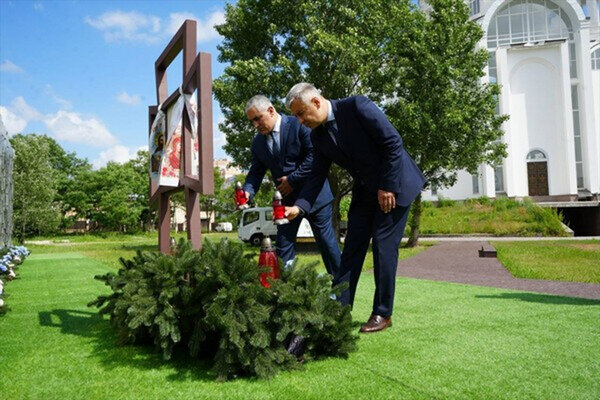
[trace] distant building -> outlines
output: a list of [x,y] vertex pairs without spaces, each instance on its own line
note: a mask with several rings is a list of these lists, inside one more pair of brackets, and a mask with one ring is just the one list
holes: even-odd
[[230,183],[236,176],[244,172],[240,168],[233,166],[231,166],[232,160],[225,158],[221,158],[223,159],[218,159],[214,160],[214,166],[218,168],[221,173],[221,175],[225,180],[226,185]]
[[[423,193],[424,199],[435,200],[440,196],[452,199],[463,199],[482,196],[494,197],[498,195],[516,198],[531,197],[534,201],[547,202],[580,203],[584,200],[598,203],[600,186],[600,0],[465,0],[469,4],[472,18],[482,26],[485,33],[480,45],[488,49],[490,56],[485,79],[501,85],[498,113],[511,115],[503,127],[504,135],[502,139],[507,145],[508,156],[498,166],[481,165],[475,176],[461,170],[456,184],[449,188],[429,189]],[[420,5],[425,11],[430,7],[425,0],[421,0]]]

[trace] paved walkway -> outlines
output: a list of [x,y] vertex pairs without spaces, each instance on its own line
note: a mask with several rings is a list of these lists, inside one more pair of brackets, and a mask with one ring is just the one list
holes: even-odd
[[582,283],[514,278],[501,264],[496,258],[479,258],[478,251],[487,241],[447,241],[441,242],[414,256],[399,262],[396,276],[433,280],[510,289],[572,297],[600,300],[600,284]]

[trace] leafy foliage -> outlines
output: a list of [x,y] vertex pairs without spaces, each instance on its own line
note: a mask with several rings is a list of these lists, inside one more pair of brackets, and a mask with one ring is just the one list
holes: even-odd
[[[214,83],[215,95],[223,110],[225,121],[220,127],[227,137],[225,149],[240,166],[247,167],[250,162],[250,145],[254,132],[243,114],[246,100],[257,93],[267,95],[279,109],[289,88],[299,81],[312,82],[328,99],[364,94],[380,104],[403,138],[405,147],[421,168],[429,182],[439,187],[452,185],[456,180],[456,171],[465,169],[472,172],[481,164],[498,162],[504,154],[500,126],[507,117],[495,115],[499,86],[480,83],[488,57],[486,50],[476,50],[483,33],[478,24],[470,20],[467,4],[462,0],[430,0],[432,10],[427,16],[408,0],[273,1],[242,0],[226,7],[226,22],[216,28],[224,39],[220,47],[220,61],[231,63]],[[335,199],[333,220],[335,227],[342,216],[341,199],[351,190],[351,180],[343,170],[332,168],[329,178]],[[420,222],[420,198],[411,222],[412,245],[417,244]]]
[[15,151],[14,169],[13,173],[14,181],[14,204],[13,202],[15,234],[22,243],[26,235],[33,234],[44,234],[53,233],[58,229],[60,222],[60,215],[59,208],[54,201],[58,190],[59,177],[51,162],[50,145],[46,137],[38,135],[24,135],[18,134],[10,138],[11,145]]
[[[174,255],[165,255],[152,252],[140,252],[131,260],[121,259],[122,267],[118,272],[95,277],[111,287],[112,294],[100,297],[89,304],[102,308],[99,312],[109,314],[120,344],[133,343],[152,343],[168,360],[177,348],[186,348],[191,357],[212,358],[218,379],[227,379],[240,374],[269,377],[284,369],[296,368],[298,364],[295,357],[287,353],[285,345],[292,335],[306,337],[306,358],[317,358],[331,356],[345,357],[356,348],[355,324],[352,320],[349,307],[344,307],[330,298],[332,293],[330,276],[319,276],[312,265],[295,266],[292,270],[283,272],[280,280],[274,281],[269,289],[260,286],[258,275],[261,271],[249,257],[243,254],[243,246],[224,239],[220,243],[205,242],[202,251],[193,250],[188,242],[181,240]],[[332,291],[339,293],[341,288]]]

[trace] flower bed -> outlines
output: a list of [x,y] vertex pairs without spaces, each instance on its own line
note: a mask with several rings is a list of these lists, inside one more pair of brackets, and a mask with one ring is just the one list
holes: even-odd
[[12,247],[0,249],[0,313],[4,312],[6,307],[6,303],[4,299],[4,290],[6,283],[16,278],[15,270],[22,264],[25,259],[30,253],[25,246],[10,246]]

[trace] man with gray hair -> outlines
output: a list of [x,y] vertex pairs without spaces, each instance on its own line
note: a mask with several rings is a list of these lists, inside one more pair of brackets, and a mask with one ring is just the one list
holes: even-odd
[[[258,190],[268,168],[276,187],[283,195],[283,205],[293,205],[311,170],[313,154],[313,148],[310,139],[310,130],[300,124],[296,118],[279,114],[269,99],[262,95],[256,95],[247,102],[245,111],[248,118],[259,133],[253,140],[251,145],[252,163],[243,186],[247,198],[251,199]],[[333,197],[327,180],[325,179],[317,190],[315,200],[304,216],[310,224],[324,263],[328,273],[335,277],[340,265],[340,251],[335,238],[332,223],[332,207]],[[277,226],[276,254],[287,264],[295,258],[295,245],[301,217],[286,224]]]
[[286,208],[286,217],[292,220],[297,216],[310,210],[326,177],[332,161],[347,170],[354,180],[351,204],[348,215],[348,226],[339,273],[333,284],[349,282],[349,288],[341,294],[341,303],[352,305],[363,264],[371,239],[373,251],[375,290],[372,313],[368,321],[360,328],[363,333],[380,331],[390,327],[395,289],[395,277],[398,259],[398,250],[406,223],[410,205],[423,188],[425,178],[413,160],[405,150],[400,135],[380,109],[365,96],[356,96],[330,101],[324,98],[315,87],[307,83],[300,83],[291,88],[286,99],[286,104],[302,124],[312,129],[311,140],[314,146],[312,172],[293,206]]

